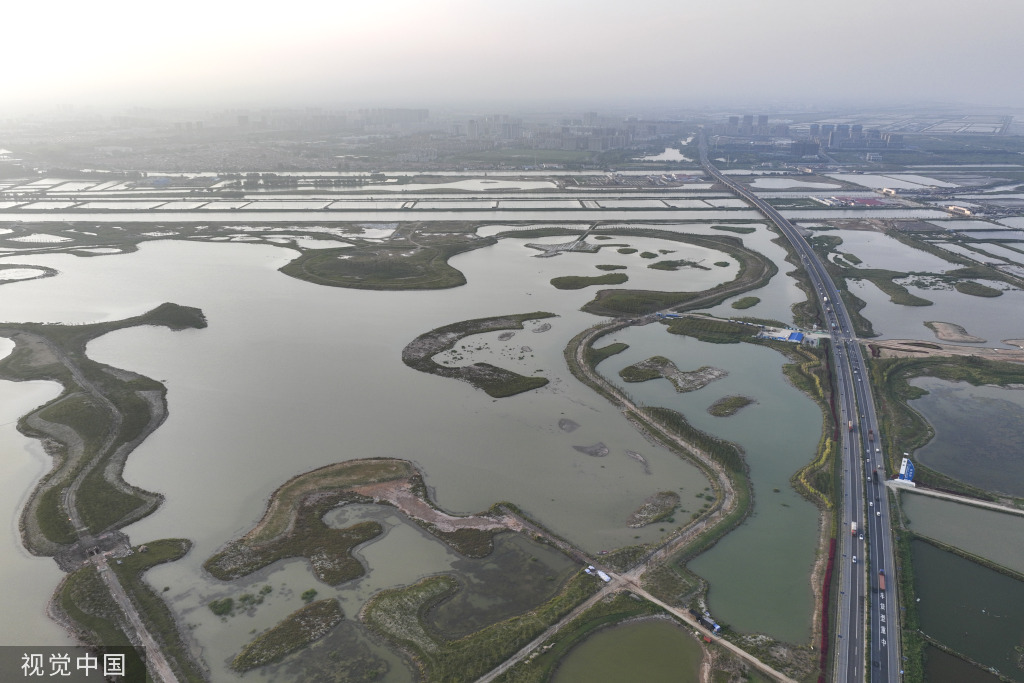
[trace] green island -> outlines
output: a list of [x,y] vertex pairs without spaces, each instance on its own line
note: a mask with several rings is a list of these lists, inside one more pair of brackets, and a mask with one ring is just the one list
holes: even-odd
[[321,638],[345,618],[340,603],[332,598],[310,603],[295,611],[275,626],[260,634],[243,648],[231,664],[232,669],[243,672],[275,662]]
[[499,316],[464,321],[437,328],[419,336],[403,349],[402,360],[407,366],[425,373],[462,380],[496,398],[508,397],[548,385],[548,379],[543,377],[529,377],[486,363],[477,363],[462,367],[446,367],[432,360],[434,356],[452,348],[461,339],[467,336],[494,331],[523,329],[526,321],[555,317],[554,313],[542,312]]
[[658,254],[653,252],[645,251],[640,253],[640,258],[650,259],[657,258]]
[[980,283],[968,280],[955,282],[954,285],[955,289],[961,293],[973,296],[992,298],[1002,296],[1003,291]]
[[717,417],[725,417],[734,415],[743,408],[757,402],[753,399],[748,397],[735,395],[736,396],[726,396],[714,402],[707,410],[708,413]]
[[298,475],[282,485],[271,495],[265,514],[253,529],[205,561],[203,567],[219,580],[228,581],[246,576],[281,559],[303,556],[309,561],[318,580],[331,586],[363,576],[365,571],[361,563],[350,554],[353,548],[380,535],[383,529],[375,522],[364,522],[342,529],[329,528],[322,520],[323,514],[336,507],[351,503],[380,503],[394,506],[415,522],[459,552],[470,557],[483,557],[491,552],[493,534],[510,529],[510,521],[498,513],[457,518],[441,511],[429,498],[420,473],[409,461],[379,457],[374,459],[343,461]]
[[557,289],[566,290],[576,290],[595,285],[615,285],[627,282],[629,278],[625,273],[609,273],[608,274],[599,276],[563,276],[552,278],[549,283]]
[[462,286],[466,281],[462,272],[449,265],[448,260],[455,255],[494,244],[495,238],[482,238],[472,234],[424,234],[411,227],[406,236],[396,229],[395,235],[385,243],[368,242],[352,247],[333,249],[308,250],[279,270],[286,275],[321,285],[359,289],[399,290],[420,289],[441,289]]
[[[611,264],[599,264],[594,267],[599,270],[606,271],[623,270],[628,268],[624,265]],[[610,239],[610,236],[598,236],[598,238],[604,237],[605,238]]]
[[761,299],[755,296],[745,296],[731,303],[732,309],[742,310],[750,308],[760,303]]
[[711,270],[707,266],[695,261],[683,259],[669,260],[659,261],[648,265],[648,268],[657,270],[676,271],[685,267],[689,267],[704,270]]
[[635,248],[629,247],[622,247],[617,249],[617,252],[621,254],[627,254],[625,255],[637,253],[639,250]]
[[642,382],[662,377],[668,379],[678,393],[683,393],[698,390],[719,379],[725,377],[728,373],[723,370],[707,366],[703,366],[693,371],[682,371],[669,359],[662,356],[655,356],[626,367],[619,371],[619,376],[626,382]]

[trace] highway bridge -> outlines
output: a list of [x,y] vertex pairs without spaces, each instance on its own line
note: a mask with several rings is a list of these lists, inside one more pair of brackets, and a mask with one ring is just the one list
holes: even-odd
[[[897,599],[889,505],[884,485],[885,472],[880,433],[868,375],[859,343],[839,291],[803,235],[777,210],[746,187],[723,174],[708,159],[706,137],[701,137],[700,162],[707,173],[764,214],[791,243],[809,277],[816,294],[831,341],[840,410],[842,473],[842,500],[836,500],[836,509],[841,518],[836,565],[839,577],[839,604],[836,610],[834,652],[834,680],[838,683],[901,681],[902,677],[900,649],[899,604]],[[885,591],[879,588],[878,576],[883,570],[887,578]],[[851,522],[857,522],[858,534],[850,534]],[[872,475],[875,467],[879,470],[878,481]],[[851,420],[855,429],[846,429]]]

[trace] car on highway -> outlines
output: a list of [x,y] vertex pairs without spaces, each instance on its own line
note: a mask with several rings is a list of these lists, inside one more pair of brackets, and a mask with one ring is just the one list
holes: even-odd
[[864,540],[864,535],[865,534],[861,533],[859,535],[859,540]]
[[853,556],[852,561],[852,563],[856,564],[857,562],[857,556]]

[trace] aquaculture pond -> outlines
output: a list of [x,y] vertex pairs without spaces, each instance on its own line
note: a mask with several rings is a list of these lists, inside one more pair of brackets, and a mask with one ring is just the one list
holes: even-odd
[[986,490],[1024,497],[1024,416],[1024,390],[1002,388],[994,386],[974,386],[965,382],[954,382],[933,378],[916,378],[910,383],[930,393],[910,402],[911,407],[920,412],[935,429],[935,437],[915,454],[921,462],[936,470]]
[[915,541],[911,544],[919,618],[922,631],[947,646],[1015,681],[1024,681],[1024,670],[1021,666],[1021,644],[1024,640],[1024,583],[921,541]]
[[560,665],[553,678],[553,683],[621,683],[625,681],[643,681],[647,683],[696,683],[700,681],[699,670],[702,655],[700,645],[692,635],[671,621],[662,619],[649,619],[605,629],[592,636],[572,650]]

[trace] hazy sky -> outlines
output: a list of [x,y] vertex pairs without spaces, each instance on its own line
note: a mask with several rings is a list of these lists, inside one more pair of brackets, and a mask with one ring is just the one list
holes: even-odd
[[670,100],[676,103],[795,102],[906,103],[947,101],[992,106],[1024,106],[1024,48],[1020,39],[1024,18],[1024,0],[870,0],[841,3],[810,0],[517,0],[505,3],[474,0],[350,0],[282,2],[195,0],[72,2],[15,0],[5,4],[0,41],[3,69],[0,103],[18,107],[60,103],[223,106],[366,105],[438,106],[447,103],[595,103]]

